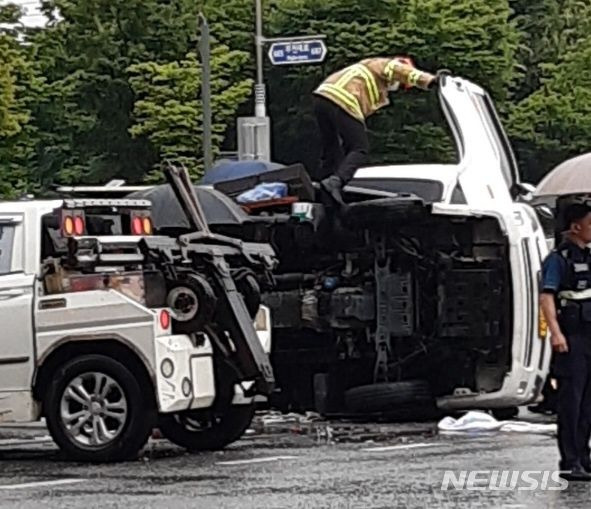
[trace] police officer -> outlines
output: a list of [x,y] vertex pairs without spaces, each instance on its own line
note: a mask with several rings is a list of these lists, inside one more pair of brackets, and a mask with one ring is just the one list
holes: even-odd
[[402,57],[392,58],[368,58],[330,75],[314,92],[315,98],[314,108],[321,136],[322,146],[322,166],[320,174],[321,187],[333,197],[337,202],[341,202],[341,189],[352,178],[359,167],[368,161],[369,145],[365,123],[367,118],[381,108],[389,104],[388,94],[402,87],[407,88],[416,87],[428,90],[438,83],[439,77],[417,69],[409,58]]
[[563,241],[545,260],[543,266],[543,288],[541,298],[541,306],[549,326],[554,353],[553,362],[553,372],[558,382],[558,443],[560,455],[560,469],[565,479],[591,481],[591,464],[589,442],[591,435],[591,253],[587,246],[591,241],[591,209],[584,204],[572,204],[564,210],[565,223],[567,230]]

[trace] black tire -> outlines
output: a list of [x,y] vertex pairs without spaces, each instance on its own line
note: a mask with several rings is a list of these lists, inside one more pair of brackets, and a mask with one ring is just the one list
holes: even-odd
[[203,276],[193,273],[187,273],[181,275],[179,279],[168,281],[167,288],[167,306],[171,308],[176,317],[173,321],[173,330],[179,334],[189,334],[203,331],[205,326],[210,323],[214,315],[217,305],[217,300],[214,291],[209,283]]
[[211,415],[202,411],[185,412],[161,415],[159,426],[163,436],[173,443],[192,452],[219,450],[240,438],[252,422],[255,412],[255,403],[246,405],[232,405],[221,414]]
[[423,221],[427,216],[427,208],[422,200],[415,197],[402,197],[398,198],[385,198],[372,200],[350,204],[347,208],[344,218],[344,223],[348,226],[352,228],[382,229],[391,227],[394,225],[402,225]]
[[491,409],[491,413],[495,419],[503,421],[506,420],[511,420],[518,416],[519,411],[519,407],[508,407],[506,408],[501,408]]
[[[43,407],[49,431],[53,439],[69,458],[87,462],[109,462],[133,459],[147,442],[155,421],[155,412],[151,398],[146,394],[147,388],[142,388],[135,375],[122,364],[108,356],[93,354],[71,359],[58,368],[51,381],[43,399]],[[126,412],[122,425],[115,438],[101,445],[84,444],[72,436],[62,418],[62,406],[66,391],[73,381],[90,376],[94,373],[105,375],[116,382],[124,395],[126,406]],[[79,404],[71,399],[70,404]],[[86,425],[80,427],[86,429]]]
[[237,289],[243,297],[247,310],[252,319],[254,320],[257,314],[261,304],[261,289],[255,275],[251,271],[238,276],[236,279],[236,285]]
[[405,416],[411,411],[416,408],[430,407],[434,406],[434,399],[427,381],[420,380],[388,383],[379,383],[361,386],[350,389],[345,393],[345,403],[348,410],[355,413],[390,413],[399,412]]

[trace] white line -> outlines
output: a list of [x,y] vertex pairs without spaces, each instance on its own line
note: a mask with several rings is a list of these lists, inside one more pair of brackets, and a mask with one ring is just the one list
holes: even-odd
[[62,480],[45,481],[26,483],[21,484],[5,485],[0,485],[0,490],[6,490],[21,489],[42,487],[49,486],[55,486],[71,484],[78,483],[85,481],[87,479],[60,479]]
[[255,458],[251,459],[239,460],[228,461],[218,462],[217,465],[229,466],[234,465],[239,465],[257,463],[261,463],[278,461],[287,460],[297,459],[297,456],[273,456],[275,457]]
[[417,444],[413,444],[401,445],[378,447],[360,449],[365,452],[384,452],[396,450],[400,450],[417,448],[428,447],[433,447],[439,444],[425,443],[419,443]]

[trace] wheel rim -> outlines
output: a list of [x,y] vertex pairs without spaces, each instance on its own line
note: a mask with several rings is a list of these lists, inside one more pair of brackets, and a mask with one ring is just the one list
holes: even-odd
[[127,421],[128,413],[127,399],[121,385],[114,379],[108,375],[98,372],[89,372],[80,375],[70,381],[63,393],[60,405],[60,415],[64,429],[73,442],[85,447],[98,448],[103,447],[116,439],[121,433]]
[[179,321],[187,321],[192,319],[197,314],[199,307],[198,299],[196,293],[192,290],[186,287],[178,287],[171,290],[168,296],[167,301],[168,306],[175,311],[175,318]]

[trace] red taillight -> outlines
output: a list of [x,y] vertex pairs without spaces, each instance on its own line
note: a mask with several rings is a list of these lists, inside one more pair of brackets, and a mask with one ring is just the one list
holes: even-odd
[[160,324],[161,328],[165,330],[169,328],[170,326],[170,313],[166,310],[162,310],[160,313],[159,320],[160,318]]
[[81,216],[76,216],[74,219],[74,231],[75,235],[80,236],[84,234],[85,228],[84,218]]
[[135,235],[142,235],[143,233],[143,222],[141,217],[137,216],[136,216],[132,218],[131,226],[132,234]]

